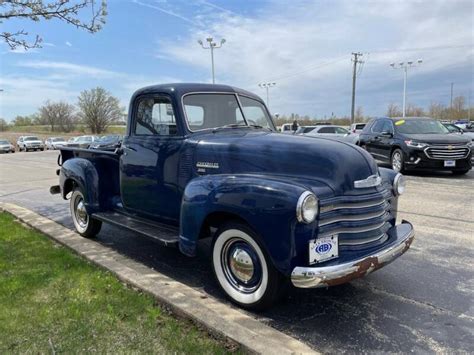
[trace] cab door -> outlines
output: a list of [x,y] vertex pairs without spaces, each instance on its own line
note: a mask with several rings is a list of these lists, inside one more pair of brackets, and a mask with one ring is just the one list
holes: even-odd
[[383,120],[377,120],[371,127],[369,132],[369,136],[366,142],[366,146],[367,150],[375,159],[379,160],[383,160],[383,156],[381,156],[380,147],[380,143],[383,124]]
[[126,210],[149,217],[178,221],[179,217],[181,196],[177,185],[178,167],[180,151],[184,138],[179,129],[175,115],[175,110],[170,97],[159,94],[139,96],[134,102],[129,131],[129,135],[125,137],[122,144],[123,152],[120,163],[120,184],[122,203]]

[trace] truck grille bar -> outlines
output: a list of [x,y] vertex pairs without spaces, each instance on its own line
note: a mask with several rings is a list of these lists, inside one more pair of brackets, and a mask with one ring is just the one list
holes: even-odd
[[385,189],[380,192],[368,195],[364,195],[355,197],[349,196],[344,196],[320,201],[320,214],[318,226],[318,236],[322,237],[338,235],[339,247],[358,248],[370,247],[385,242],[388,237],[386,233],[391,226],[389,222],[393,217],[390,210],[391,207],[390,200],[392,196],[390,189]]

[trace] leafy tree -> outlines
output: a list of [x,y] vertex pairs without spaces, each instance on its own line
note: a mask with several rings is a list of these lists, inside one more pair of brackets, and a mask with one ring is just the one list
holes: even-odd
[[40,117],[41,117],[40,121],[46,123],[51,127],[51,131],[54,131],[58,129],[62,131],[69,132],[74,128],[75,118],[74,111],[75,113],[75,107],[72,105],[62,101],[58,102],[54,102],[46,101],[43,106],[39,108]]
[[28,126],[33,124],[33,117],[31,116],[23,116],[17,115],[13,121],[13,125],[16,126]]
[[124,109],[120,107],[120,101],[103,88],[98,87],[93,89],[82,91],[79,97],[77,106],[79,107],[80,111],[79,115],[82,120],[90,129],[92,133],[99,134],[105,131],[110,124],[121,119]]
[[0,118],[0,132],[3,132],[7,130],[8,128],[8,123],[2,118]]
[[[105,23],[105,18],[107,14],[106,1],[104,0],[99,4],[97,0],[0,0],[0,23],[10,20],[28,19],[37,22],[44,20],[58,19],[59,20],[91,33],[99,31]],[[18,47],[26,49],[41,47],[42,38],[37,34],[33,41],[28,41],[28,33],[22,29],[12,32],[4,31],[0,33],[0,37],[7,43],[12,50]]]

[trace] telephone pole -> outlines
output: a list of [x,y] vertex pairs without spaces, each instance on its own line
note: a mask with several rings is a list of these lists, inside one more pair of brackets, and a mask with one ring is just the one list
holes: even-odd
[[354,57],[352,60],[354,64],[353,65],[353,70],[352,91],[352,96],[351,117],[351,123],[354,123],[355,119],[355,94],[356,84],[357,68],[357,64],[359,63],[363,63],[363,61],[359,60],[359,57],[363,55],[362,53],[358,52],[351,52]]

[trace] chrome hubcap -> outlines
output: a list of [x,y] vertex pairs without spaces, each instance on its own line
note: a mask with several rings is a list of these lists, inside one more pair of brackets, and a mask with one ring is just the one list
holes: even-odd
[[77,201],[76,207],[76,211],[75,216],[76,214],[76,219],[81,228],[86,228],[87,226],[88,220],[88,216],[85,208],[84,203],[82,198],[78,198]]
[[252,259],[248,253],[244,249],[236,248],[230,257],[230,268],[234,276],[244,283],[248,283],[252,279],[254,272],[254,268]]
[[232,238],[226,242],[222,249],[221,256],[221,264],[227,281],[237,290],[244,293],[252,293],[260,286],[262,279],[262,267],[258,255],[251,245],[241,238]]
[[394,154],[392,160],[392,166],[393,170],[397,171],[397,172],[401,170],[402,161],[401,156],[398,152]]

